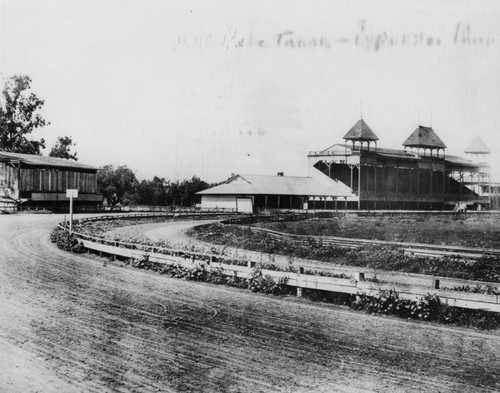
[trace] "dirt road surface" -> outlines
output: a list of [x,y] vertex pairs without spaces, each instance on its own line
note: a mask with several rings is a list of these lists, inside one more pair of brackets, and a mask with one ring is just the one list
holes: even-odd
[[117,262],[104,265],[102,259],[59,251],[49,241],[49,230],[62,218],[54,215],[0,215],[0,392],[349,392],[500,392],[500,333],[482,332],[366,315],[333,306],[311,303],[305,299],[283,298],[253,294],[248,291],[183,281],[122,267]]

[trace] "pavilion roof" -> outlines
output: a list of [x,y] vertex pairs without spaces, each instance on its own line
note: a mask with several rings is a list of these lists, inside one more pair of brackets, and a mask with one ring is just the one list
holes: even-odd
[[489,148],[483,141],[479,136],[476,136],[467,147],[464,151],[465,153],[476,154],[488,154],[492,152]]
[[379,139],[377,136],[366,123],[363,119],[360,119],[348,132],[343,138],[344,140],[363,141],[376,141]]
[[441,148],[443,149],[447,147],[432,128],[419,125],[415,130],[406,140],[403,144],[403,146],[408,147],[431,148]]

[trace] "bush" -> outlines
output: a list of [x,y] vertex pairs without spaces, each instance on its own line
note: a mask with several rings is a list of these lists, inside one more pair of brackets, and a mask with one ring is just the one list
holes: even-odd
[[313,289],[303,288],[302,293],[302,297],[306,298],[312,301],[319,302],[328,303],[346,306],[350,307],[355,299],[355,295],[350,294],[346,293],[334,292]]
[[485,330],[494,329],[498,329],[500,325],[500,315],[499,313],[480,310],[475,310],[456,308],[442,304],[438,314],[437,319],[440,323],[466,326]]
[[287,279],[283,278],[276,281],[271,276],[262,274],[262,268],[260,264],[259,264],[252,270],[251,277],[248,281],[248,288],[253,292],[261,292],[267,294],[273,294],[278,295],[290,292],[289,291],[287,285]]
[[355,300],[351,305],[352,309],[364,310],[369,313],[388,315],[394,315],[405,318],[429,320],[436,320],[440,312],[440,302],[438,297],[429,294],[417,301],[405,299],[400,299],[398,293],[393,290],[386,291],[382,290],[375,296],[368,296],[364,294],[357,295]]
[[74,234],[70,234],[69,231],[57,227],[53,229],[50,235],[50,240],[54,243],[56,243],[57,247],[66,251],[77,253],[81,253],[85,250],[83,245]]

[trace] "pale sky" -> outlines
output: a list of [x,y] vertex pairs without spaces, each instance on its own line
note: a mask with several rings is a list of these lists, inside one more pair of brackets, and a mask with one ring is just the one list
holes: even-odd
[[378,146],[398,148],[418,124],[432,126],[448,147],[447,153],[459,155],[477,134],[495,151],[494,171],[500,163],[500,1],[329,1],[324,0],[264,1],[56,1],[0,0],[0,76],[4,79],[14,74],[28,74],[33,80],[32,90],[46,101],[42,113],[52,124],[34,134],[35,138],[44,137],[50,147],[58,136],[73,136],[81,162],[101,166],[107,164],[130,166],[140,179],[156,176],[182,180],[196,174],[206,181],[222,181],[232,173],[307,175],[307,151],[323,149],[342,140],[343,136],[360,117],[360,102],[363,101],[363,118],[380,138]]

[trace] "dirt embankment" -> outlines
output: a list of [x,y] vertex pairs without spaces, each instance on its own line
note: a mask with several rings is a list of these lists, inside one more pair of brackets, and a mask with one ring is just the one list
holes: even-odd
[[500,391],[500,336],[494,332],[483,333],[472,330],[447,328],[426,324],[372,316],[293,298],[280,298],[253,294],[247,291],[171,279],[109,263],[104,268],[102,259],[65,253],[54,248],[48,239],[48,233],[58,216],[0,216],[0,311],[0,359],[0,391],[17,392],[78,391],[82,392],[179,391],[235,392],[242,391],[329,392],[335,391],[418,392]]

